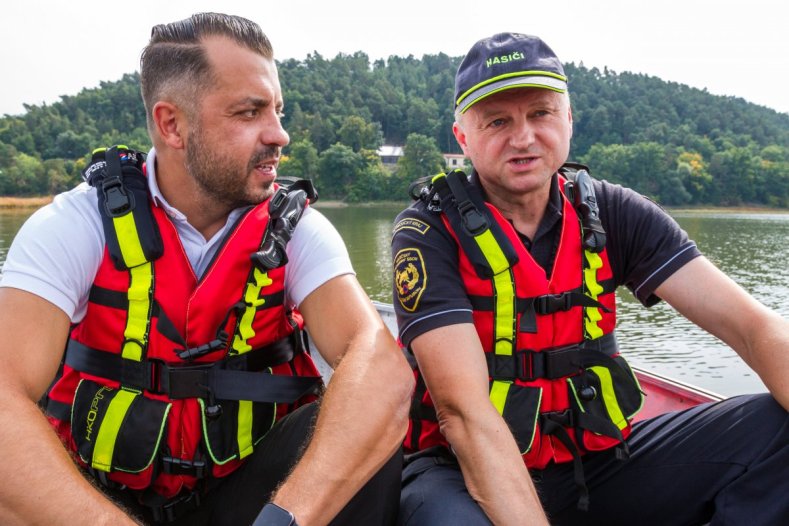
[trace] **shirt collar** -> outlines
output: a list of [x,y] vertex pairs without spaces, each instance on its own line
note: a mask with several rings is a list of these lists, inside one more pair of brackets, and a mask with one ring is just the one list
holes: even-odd
[[148,154],[146,162],[147,179],[151,196],[155,204],[161,208],[172,218],[186,221],[186,216],[178,210],[170,205],[162,194],[158,184],[156,173],[156,149],[152,147]]

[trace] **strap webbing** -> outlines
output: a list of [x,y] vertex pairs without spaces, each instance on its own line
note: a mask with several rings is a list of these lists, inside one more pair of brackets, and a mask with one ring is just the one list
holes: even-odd
[[206,398],[210,392],[216,399],[233,400],[246,400],[270,403],[292,403],[306,395],[315,392],[321,385],[321,377],[306,377],[284,376],[266,374],[261,371],[269,367],[290,361],[294,355],[292,340],[288,337],[245,355],[209,364],[188,366],[171,366],[154,361],[144,360],[139,362],[126,359],[119,355],[90,348],[74,340],[68,342],[65,364],[78,371],[156,393],[166,394],[172,399],[195,398]]

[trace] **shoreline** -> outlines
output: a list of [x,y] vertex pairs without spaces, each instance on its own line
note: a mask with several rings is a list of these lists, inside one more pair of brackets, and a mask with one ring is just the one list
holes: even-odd
[[28,209],[39,208],[52,202],[54,196],[21,197],[13,196],[0,196],[0,209],[8,210],[21,209]]
[[[742,213],[789,214],[789,209],[783,208],[772,208],[764,206],[750,206],[718,207],[701,205],[697,207],[663,207],[668,211],[674,213],[696,212],[701,213]],[[8,210],[15,209],[26,209],[39,208],[52,202],[54,196],[19,197],[15,196],[0,196],[0,209]],[[313,205],[317,208],[345,208],[350,206],[369,207],[384,206],[382,207],[408,206],[412,201],[406,200],[371,201],[356,203],[352,203],[336,200],[319,200]]]

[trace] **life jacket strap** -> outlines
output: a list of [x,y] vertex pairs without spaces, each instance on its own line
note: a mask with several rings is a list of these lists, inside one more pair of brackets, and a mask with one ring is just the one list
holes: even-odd
[[492,353],[485,353],[489,374],[494,380],[509,381],[519,380],[526,381],[532,381],[540,378],[551,379],[559,379],[576,374],[594,360],[592,353],[600,353],[609,357],[614,355],[619,351],[614,334],[610,333],[594,341],[560,348],[543,350],[538,352],[531,350],[519,350],[511,355],[504,355]]
[[150,509],[154,522],[159,524],[166,523],[171,523],[182,517],[187,513],[199,508],[202,503],[201,494],[199,490],[187,491],[176,497],[171,499],[167,499],[161,495],[156,493],[151,490],[146,490],[140,495],[140,500],[143,505]]
[[322,383],[320,377],[306,377],[267,375],[260,374],[267,368],[293,360],[295,353],[291,337],[286,337],[263,348],[213,363],[184,366],[169,365],[156,360],[137,361],[125,359],[120,355],[91,348],[71,339],[67,347],[65,363],[70,367],[83,373],[118,382],[122,385],[157,394],[164,394],[172,399],[201,398],[205,399],[242,400],[271,403],[292,403],[304,396],[317,392]]
[[252,254],[251,258],[255,266],[263,272],[281,267],[287,263],[286,247],[291,238],[308,202],[314,202],[317,198],[317,194],[311,181],[302,179],[297,181],[288,187],[280,187],[272,197],[269,203],[269,223],[258,251]]
[[589,505],[589,491],[586,485],[582,458],[580,452],[569,436],[566,427],[575,427],[576,424],[573,411],[566,410],[565,411],[544,413],[540,414],[540,424],[543,434],[553,436],[563,444],[573,457],[574,481],[580,494],[577,506],[580,511],[588,511]]
[[202,480],[207,474],[207,463],[203,460],[195,460],[191,461],[169,456],[161,456],[162,472],[173,475],[183,475],[192,476]]
[[67,421],[71,418],[72,405],[55,400],[48,396],[47,396],[45,404],[45,411],[47,415],[62,421]]

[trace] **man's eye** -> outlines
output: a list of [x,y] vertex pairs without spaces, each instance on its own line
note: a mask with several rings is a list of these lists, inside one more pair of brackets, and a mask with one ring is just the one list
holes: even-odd
[[492,121],[490,124],[491,127],[498,127],[502,126],[505,122],[505,120],[501,118],[500,118]]
[[256,109],[247,109],[249,110],[244,110],[239,114],[242,116],[246,118],[255,118],[258,114],[258,110]]

